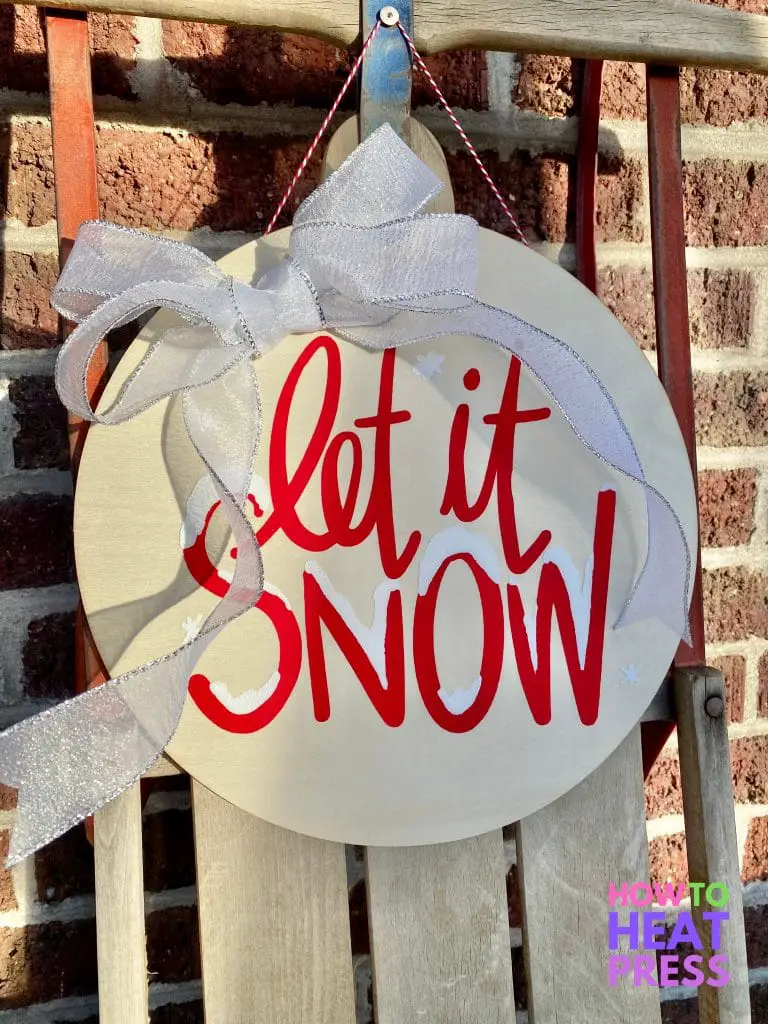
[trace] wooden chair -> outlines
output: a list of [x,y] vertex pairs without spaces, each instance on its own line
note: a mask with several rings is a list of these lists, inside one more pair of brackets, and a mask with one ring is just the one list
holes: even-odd
[[[768,70],[768,19],[681,0],[588,0],[580,5],[540,0],[521,5],[474,0],[448,5],[429,0],[402,0],[397,6],[423,53],[460,47],[570,55],[588,60],[577,158],[578,272],[585,283],[595,289],[594,204],[601,58],[626,59],[647,63],[650,190],[659,367],[695,466],[695,439],[688,329],[677,65]],[[355,1017],[344,848],[277,829],[241,812],[193,782],[204,995],[207,1024],[352,1024]],[[606,980],[608,883],[648,878],[640,726],[605,763],[571,793],[516,826],[529,1016],[534,1024],[650,1024],[661,1020],[657,989],[609,987]],[[501,831],[435,847],[367,850],[366,871],[377,1024],[509,1024],[515,1017]],[[723,936],[732,976],[729,986],[699,989],[700,1017],[709,1024],[742,1024],[751,1020],[722,677],[705,666],[700,567],[692,612],[693,643],[679,648],[674,668],[643,724],[646,765],[653,760],[675,721],[678,727],[690,880],[723,882],[730,887],[730,920]],[[87,10],[232,23],[316,35],[343,46],[359,43],[380,5],[358,0],[49,0],[46,16],[61,260],[65,259],[81,221],[98,215],[96,164],[87,34]],[[95,838],[101,1024],[143,1024],[148,1017],[141,846],[141,797],[138,785],[96,815]],[[373,60],[361,86],[361,121],[364,132],[386,119],[401,129],[407,120],[409,91],[401,53],[381,74]],[[97,682],[101,667],[86,632],[81,632],[81,674]],[[83,424],[70,424],[75,471],[84,438]],[[106,347],[89,383],[97,393],[106,367]],[[165,760],[154,774],[177,770]]]

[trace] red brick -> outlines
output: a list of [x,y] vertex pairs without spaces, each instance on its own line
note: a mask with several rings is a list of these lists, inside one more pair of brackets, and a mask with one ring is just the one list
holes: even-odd
[[747,962],[750,969],[768,966],[768,906],[764,905],[744,908],[744,918],[747,948]]
[[0,784],[0,810],[12,810],[16,808],[17,804],[17,790],[14,788]]
[[0,5],[0,87],[27,92],[46,92],[48,79],[44,40],[41,23],[41,11],[33,7]]
[[[174,68],[188,76],[191,84],[205,99],[219,103],[269,103],[284,102],[302,106],[329,107],[352,66],[354,56],[347,51],[321,41],[294,35],[229,26],[216,26],[185,22],[165,21],[163,25],[163,43],[165,53]],[[344,105],[350,109],[355,103],[354,90],[350,89]]]
[[728,721],[732,723],[743,721],[744,715],[745,690],[746,682],[746,661],[741,655],[730,655],[708,659],[708,664],[717,669],[723,674],[725,686],[728,712]]
[[106,94],[125,99],[136,98],[128,76],[136,69],[136,51],[135,18],[127,16],[92,13],[88,16],[92,58],[91,62],[94,91],[98,94]]
[[[689,313],[692,344],[702,348],[744,348],[748,343],[751,329],[755,292],[753,277],[747,272],[699,269],[688,272]],[[642,348],[651,349],[655,347],[654,292],[652,274],[649,267],[618,266],[601,269],[599,277],[599,296],[621,321]]]
[[714,547],[733,546],[748,542],[755,526],[756,471],[751,469],[735,470],[709,470],[699,472],[699,504],[701,523],[701,543],[703,547]]
[[702,269],[688,272],[688,294],[691,338],[692,344],[704,349],[729,348],[745,348],[749,343],[755,299],[755,287],[752,275],[747,272],[732,270],[726,271]]
[[[153,229],[166,227],[188,229],[206,226],[215,230],[238,229],[253,231],[263,230],[306,150],[306,140],[280,137],[256,138],[232,134],[175,136],[161,133],[135,133],[104,128],[99,133],[99,169],[102,216],[114,222]],[[321,158],[317,155],[304,175],[283,219],[287,223],[301,198],[305,197],[317,182]]]
[[625,62],[606,62],[604,66],[601,105],[601,117],[606,119],[625,120],[646,120],[645,65]]
[[0,1004],[5,1010],[20,1008],[65,997],[89,995],[97,991],[95,923],[92,919],[65,923],[52,922],[41,925],[30,925],[22,929],[8,928],[0,929]]
[[598,293],[601,300],[615,314],[642,349],[653,349],[655,345],[655,331],[653,293],[653,281],[650,269],[620,266],[604,268],[599,272]]
[[520,72],[512,97],[514,102],[522,109],[534,111],[551,117],[558,116],[568,116],[578,112],[578,98],[581,88],[581,80],[579,62],[566,57],[543,55],[520,55]]
[[511,952],[512,968],[512,975],[515,1006],[515,1010],[519,1011],[527,1009],[527,979],[523,951],[521,947],[517,946],[512,948]]
[[0,911],[8,911],[16,909],[18,905],[16,899],[12,875],[11,871],[4,867],[5,861],[9,851],[10,839],[11,834],[10,831],[4,830],[0,832]]
[[[41,23],[41,12],[34,7],[2,5],[0,12],[0,87],[29,92],[46,92],[48,87],[48,74],[44,36]],[[135,67],[135,39],[133,35],[134,19],[124,16],[93,14],[89,18],[89,31],[91,44],[93,88],[97,94],[109,94],[128,99],[133,95],[126,75]]]
[[764,15],[768,14],[768,9],[764,0],[705,0],[703,1],[712,5],[746,13]]
[[[581,61],[563,57],[539,55],[520,55],[520,75],[513,92],[513,100],[521,109],[530,110],[551,117],[573,116],[579,113],[583,80]],[[601,117],[605,119],[630,120],[644,120],[646,116],[645,101],[645,65],[608,61],[604,63],[601,99]]]
[[38,226],[53,220],[55,215],[54,204],[52,154],[50,128],[47,124],[24,123],[12,125],[0,141],[0,151],[4,144],[8,152],[7,162],[0,153],[0,168],[7,163],[8,169],[8,181],[5,187],[0,183],[6,198],[6,216],[14,217],[29,226]]
[[[484,52],[477,50],[459,50],[448,52],[444,52],[424,57],[425,62],[451,107],[477,110],[484,110],[488,106],[486,57]],[[435,105],[439,102],[434,92],[423,74],[417,71],[414,75],[413,82],[412,104],[414,108],[424,105]]]
[[738,122],[768,119],[768,95],[764,77],[758,74],[731,72],[717,69],[687,68],[681,72],[681,119],[686,123],[725,126]]
[[52,378],[33,376],[13,379],[9,387],[9,397],[19,429],[13,440],[15,466],[20,469],[38,469],[45,468],[65,470],[69,468],[67,413],[56,392]]
[[[164,22],[163,39],[166,56],[177,70],[187,75],[193,88],[209,101],[220,103],[286,103],[298,106],[330,107],[351,68],[356,54],[319,40],[292,34],[257,30],[233,26],[213,26],[184,22]],[[481,51],[457,51],[432,56],[425,60],[451,105],[479,109],[485,105],[485,59]],[[413,106],[436,101],[429,87],[417,73],[413,83]],[[343,100],[343,108],[354,109],[356,102],[353,88]]]
[[668,814],[679,814],[683,811],[679,760],[676,754],[664,754],[657,759],[647,778],[645,786],[646,804],[646,815],[649,819],[662,817]]
[[6,251],[0,253],[0,280],[2,284],[2,304],[0,308],[0,345],[7,349],[30,348],[49,348],[58,345],[58,318],[50,303],[50,296],[58,275],[57,260],[52,254],[26,254]]
[[177,775],[162,776],[154,778],[147,778],[142,781],[142,794],[148,799],[152,794],[157,793],[178,792],[190,793],[190,779],[188,775],[182,773]]
[[84,824],[76,826],[59,838],[44,847],[35,854],[35,875],[38,900],[42,903],[54,904],[74,896],[90,894],[94,893],[94,872],[93,849],[87,839]]
[[[528,238],[556,242],[573,240],[572,200],[573,162],[571,158],[556,155],[534,156],[524,151],[516,151],[509,160],[502,160],[492,151],[483,152],[483,159]],[[597,236],[601,242],[624,240],[641,241],[643,236],[641,219],[642,185],[639,164],[607,159],[601,163],[598,184]],[[508,221],[491,192],[487,188],[470,157],[462,151],[446,155],[458,212],[472,214],[483,226],[508,234],[513,233]]]
[[640,163],[615,157],[600,157],[598,161],[598,176],[596,198],[596,239],[598,243],[617,241],[643,242],[642,208],[644,189],[644,178]]
[[157,1007],[150,1012],[149,1024],[204,1024],[204,1013],[202,1000],[183,1003],[170,1003]]
[[75,689],[74,667],[75,663],[75,630],[74,613],[55,613],[28,623],[27,638],[22,651],[22,681],[26,695],[31,698],[63,698],[74,695]]
[[760,637],[768,637],[768,579],[763,575],[741,568],[723,568],[704,572],[703,580],[706,635],[710,643],[745,639],[753,635]]
[[745,884],[754,881],[760,881],[768,879],[768,817],[756,817],[750,824],[745,847],[742,869],[742,880]]
[[693,994],[688,998],[666,1000],[661,1003],[661,1024],[700,1024],[698,1008],[698,1001],[695,994],[696,990],[692,989]]
[[758,803],[768,803],[768,736],[760,736],[733,740],[730,745],[730,756],[734,785],[734,796],[737,803],[751,804]]
[[0,588],[9,589],[51,585],[70,582],[74,579],[74,566],[71,531],[72,503],[70,498],[41,495],[19,495],[0,501]]
[[704,160],[684,166],[686,229],[688,244],[696,246],[729,246],[760,245],[768,243],[768,167],[764,164],[715,160]]
[[146,919],[148,970],[154,981],[164,983],[189,981],[200,977],[199,932],[196,906],[170,908],[149,914]]
[[768,653],[764,653],[760,658],[758,665],[759,684],[758,693],[758,715],[761,717],[768,717]]
[[518,869],[516,865],[512,865],[506,876],[506,886],[509,926],[520,928],[522,923],[521,898]]
[[367,911],[367,900],[365,879],[360,879],[352,888],[349,895],[351,950],[353,956],[360,955],[366,955],[370,953],[370,944]]
[[168,810],[146,815],[143,831],[144,871],[145,889],[152,892],[192,886],[196,881],[191,810]]
[[651,882],[661,884],[668,882],[686,884],[688,880],[688,870],[686,846],[686,841],[684,833],[679,833],[674,835],[657,837],[649,843],[650,877]]
[[768,1021],[768,985],[758,985],[750,985],[750,993],[751,1011],[753,1024],[759,1024],[764,1021]]
[[697,437],[700,444],[724,447],[748,445],[763,445],[768,443],[768,373],[741,370],[716,374],[694,374],[694,389],[697,423]]

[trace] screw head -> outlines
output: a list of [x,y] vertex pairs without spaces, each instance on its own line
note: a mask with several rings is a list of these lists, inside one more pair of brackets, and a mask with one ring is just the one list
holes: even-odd
[[710,717],[717,718],[721,717],[725,709],[725,705],[723,699],[719,696],[711,696],[706,700],[705,707],[706,714]]
[[397,25],[400,19],[398,10],[394,6],[388,5],[379,10],[379,18],[382,24],[388,27],[393,27]]

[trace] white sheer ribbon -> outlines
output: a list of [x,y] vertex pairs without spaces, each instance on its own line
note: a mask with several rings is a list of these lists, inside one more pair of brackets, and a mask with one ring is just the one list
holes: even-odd
[[[181,715],[189,676],[208,645],[226,625],[253,605],[264,588],[260,550],[243,511],[262,419],[253,362],[288,333],[326,328],[358,345],[377,350],[451,334],[475,336],[497,344],[523,362],[593,456],[638,483],[646,494],[647,556],[617,625],[655,615],[679,635],[687,636],[687,612],[692,584],[691,556],[679,518],[666,498],[647,481],[632,439],[610,395],[584,360],[570,346],[511,314],[477,301],[478,227],[469,216],[421,214],[442,184],[387,125],[375,132],[301,206],[296,214],[287,257],[252,288],[225,275],[211,260],[189,246],[100,222],[84,224],[52,298],[55,307],[78,325],[61,350],[55,373],[61,400],[78,416],[106,425],[120,424],[167,396],[181,394],[186,429],[213,482],[229,522],[238,551],[233,582],[196,637],[169,654],[16,725],[0,735],[0,781],[19,789],[19,804],[8,863],[16,863],[127,789],[153,762],[172,737]],[[157,307],[172,309],[187,322],[158,336],[110,409],[96,412],[90,407],[85,384],[87,368],[101,338],[109,331]]]

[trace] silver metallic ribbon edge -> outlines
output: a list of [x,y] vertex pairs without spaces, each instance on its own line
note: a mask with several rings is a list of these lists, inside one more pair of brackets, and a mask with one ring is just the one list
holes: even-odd
[[[180,395],[186,429],[220,499],[238,551],[232,584],[195,638],[169,653],[26,720],[0,734],[0,781],[19,790],[18,810],[7,865],[15,864],[121,794],[151,766],[173,736],[183,709],[188,679],[207,646],[231,622],[256,602],[265,587],[261,552],[243,510],[262,425],[254,360],[287,335],[326,328],[358,345],[378,351],[446,335],[471,335],[495,344],[520,359],[561,412],[586,448],[606,465],[640,484],[646,496],[647,555],[616,626],[655,615],[679,636],[689,639],[687,614],[692,588],[692,558],[682,525],[669,500],[647,481],[630,434],[606,388],[578,353],[558,338],[477,299],[478,227],[470,217],[420,213],[443,185],[386,124],[370,136],[296,211],[287,257],[252,287],[228,277],[211,260],[189,246],[100,222],[84,224],[52,298],[55,307],[78,325],[61,349],[56,370],[56,385],[64,405],[79,416],[104,425],[119,425],[170,395]],[[109,410],[97,412],[90,407],[85,384],[88,365],[103,335],[159,306],[176,312],[186,323],[157,337]]]

